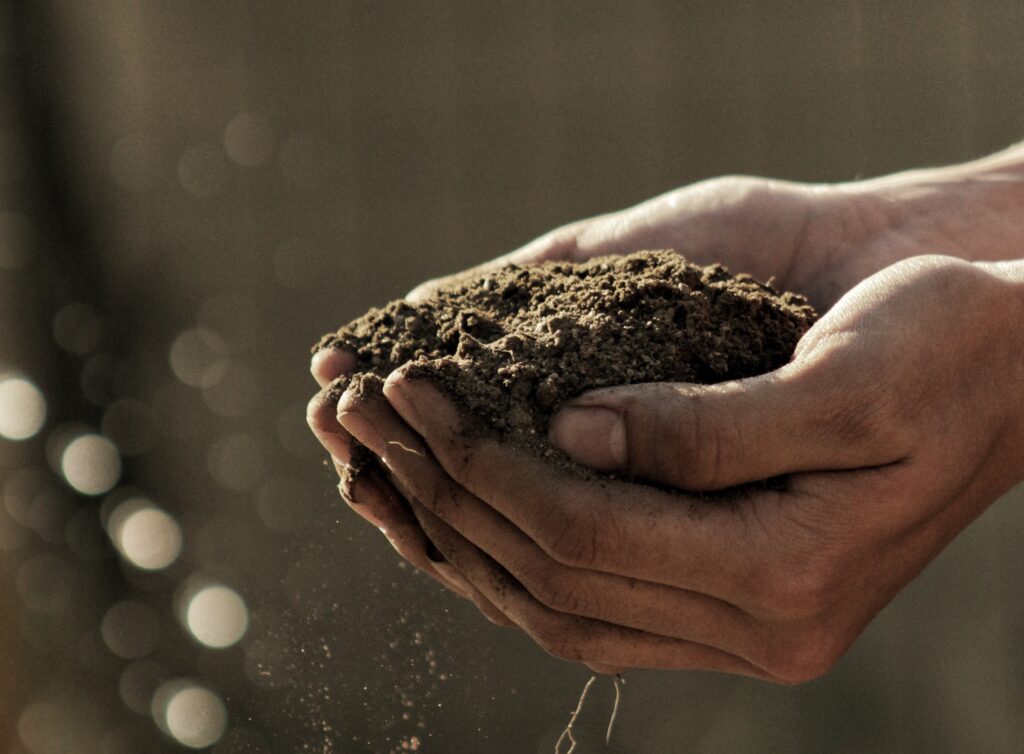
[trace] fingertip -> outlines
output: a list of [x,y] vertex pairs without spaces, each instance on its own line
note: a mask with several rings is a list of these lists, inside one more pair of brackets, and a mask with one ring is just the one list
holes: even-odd
[[311,373],[322,389],[339,376],[352,370],[356,362],[356,357],[354,353],[348,350],[340,348],[329,347],[318,350],[312,357],[310,367]]
[[397,368],[389,374],[385,380],[383,387],[383,391],[386,396],[390,393],[399,392],[409,388],[414,379],[409,376],[409,365],[407,364]]
[[344,414],[351,413],[357,411],[361,396],[351,389],[346,389],[339,398],[335,406],[335,417],[340,421],[340,417]]
[[324,391],[315,394],[307,406],[306,419],[307,423],[314,435],[324,448],[336,459],[346,463],[349,459],[351,450],[348,435],[337,421],[335,410]]
[[389,375],[383,386],[383,394],[394,410],[414,429],[418,431],[422,430],[420,417],[417,405],[424,401],[437,401],[442,396],[438,395],[431,395],[429,391],[437,391],[426,380],[410,378],[405,368],[400,368]]

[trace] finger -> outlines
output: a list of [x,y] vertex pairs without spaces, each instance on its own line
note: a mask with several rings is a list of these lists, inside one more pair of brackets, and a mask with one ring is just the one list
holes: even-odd
[[910,446],[886,431],[881,391],[867,391],[858,383],[857,366],[840,357],[816,363],[795,362],[762,376],[705,386],[677,383],[652,383],[614,387],[588,392],[568,402],[552,419],[548,438],[577,462],[599,471],[624,474],[686,490],[716,490],[796,472],[851,469],[878,466],[902,460]]
[[[424,440],[447,474],[461,486],[504,516],[556,561],[569,566],[605,572],[688,589],[720,598],[734,604],[743,604],[745,585],[755,582],[766,543],[756,539],[733,505],[718,505],[693,497],[613,479],[589,479],[574,475],[550,461],[498,440],[470,425],[457,408],[424,378],[407,378],[401,370],[389,377],[383,393],[401,416]],[[399,447],[381,444],[377,439],[386,463],[398,463]],[[756,506],[759,496],[779,494],[768,490],[748,493],[742,504]],[[421,500],[442,500],[445,490],[424,490]]]
[[351,371],[356,365],[356,355],[350,351],[338,348],[322,348],[313,355],[310,368],[312,375],[322,389],[336,378]]
[[428,556],[436,573],[447,582],[450,588],[461,596],[472,601],[485,618],[493,624],[502,627],[515,627],[515,623],[509,619],[467,581],[457,570],[444,560],[443,556],[433,543],[428,540],[429,544]]
[[[443,578],[449,581],[455,591],[473,602],[478,609],[491,623],[503,627],[515,627],[514,623],[484,597],[454,568],[445,559],[434,543],[427,537],[427,555],[435,571]],[[413,501],[414,497],[398,478],[391,476],[391,481],[406,501]],[[415,516],[416,512],[416,507],[407,502],[410,512]],[[417,519],[417,524],[422,531],[422,526]]]
[[307,423],[316,438],[334,459],[343,463],[349,463],[352,459],[352,447],[350,434],[337,422],[337,404],[341,392],[331,384],[316,393],[307,405]]
[[[704,594],[592,570],[572,568],[554,560],[507,519],[455,483],[438,464],[419,439],[388,407],[375,411],[373,402],[361,402],[357,410],[396,451],[388,457],[388,466],[409,500],[415,498],[509,572],[537,601],[555,610],[717,647],[755,662],[760,647],[752,619],[737,607]],[[351,425],[358,438],[361,421]]]
[[[498,610],[444,560],[443,555],[424,533],[407,502],[409,498],[405,491],[397,489],[393,480],[386,477],[374,463],[353,474],[351,468],[334,463],[341,479],[339,490],[347,504],[364,519],[378,527],[395,550],[409,562],[457,594],[474,602],[480,611],[494,624],[507,627],[515,625]],[[380,403],[385,403],[379,396],[375,399]]]
[[533,599],[528,592],[489,558],[442,521],[417,503],[413,503],[421,524],[449,561],[491,602],[531,636],[541,647],[554,656],[567,660],[621,668],[646,668],[712,670],[768,679],[774,679],[759,668],[726,652],[692,642],[670,638],[550,610]]
[[427,538],[408,506],[387,479],[376,469],[368,467],[354,477],[345,474],[339,488],[343,499],[352,510],[379,529],[399,555],[442,585],[469,600],[472,594],[456,582],[442,575],[428,556],[430,549],[437,551]]

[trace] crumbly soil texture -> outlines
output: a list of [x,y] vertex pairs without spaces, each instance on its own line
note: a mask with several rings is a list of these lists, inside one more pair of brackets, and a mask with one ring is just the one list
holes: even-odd
[[[347,388],[379,392],[388,373],[411,362],[414,374],[433,380],[472,416],[508,441],[567,463],[566,458],[546,441],[548,421],[560,405],[588,390],[610,386],[661,381],[709,384],[766,373],[788,362],[799,339],[817,317],[804,296],[778,290],[745,274],[733,275],[720,263],[702,267],[690,263],[673,251],[643,251],[628,255],[597,258],[580,263],[552,262],[526,267],[511,265],[472,277],[460,276],[418,304],[398,300],[370,311],[320,340],[313,351],[326,347],[346,349],[357,355],[355,370],[331,385],[338,397]],[[353,453],[353,472],[370,460],[367,450]]]

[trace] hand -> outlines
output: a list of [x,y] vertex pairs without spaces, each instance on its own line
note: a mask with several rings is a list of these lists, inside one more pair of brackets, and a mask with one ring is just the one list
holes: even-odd
[[576,458],[597,468],[685,489],[715,489],[786,474],[783,488],[751,488],[728,501],[705,500],[635,482],[581,479],[480,433],[429,383],[397,373],[389,378],[384,393],[398,414],[345,397],[340,421],[386,462],[431,540],[478,592],[554,654],[600,667],[709,668],[783,682],[805,682],[829,669],[878,611],[995,498],[1024,477],[1024,420],[1021,403],[1024,303],[1020,281],[1008,282],[999,266],[972,264],[944,257],[918,257],[892,266],[856,287],[805,335],[791,364],[765,376],[711,386],[642,385],[596,391],[574,402],[553,423],[552,439]]
[[[706,181],[665,194],[628,210],[573,223],[543,236],[519,250],[462,274],[476,274],[507,263],[533,264],[548,260],[581,260],[600,255],[626,253],[645,248],[676,248],[697,262],[725,261],[736,271],[750,272],[764,278],[776,275],[781,285],[826,297],[830,289],[848,287],[849,281],[841,280],[842,265],[825,255],[808,253],[807,238],[814,237],[817,251],[826,238],[856,240],[844,228],[867,227],[865,222],[856,223],[852,217],[870,215],[867,201],[833,187],[811,186],[756,178],[730,177]],[[308,404],[307,419],[312,431],[330,454],[343,481],[342,496],[360,515],[382,530],[399,553],[433,576],[439,575],[427,556],[428,543],[401,497],[382,474],[368,475],[358,480],[348,479],[343,470],[351,457],[351,438],[335,417],[339,394],[330,383],[354,369],[354,354],[328,348],[313,355],[311,370],[321,389]],[[423,299],[441,284],[452,281],[452,277],[427,282],[409,293],[409,300]]]
[[[917,253],[923,243],[933,250],[981,258],[998,256],[1005,219],[1008,195],[1019,193],[1019,180],[1006,176],[1006,156],[997,156],[968,166],[898,175],[857,184],[811,186],[752,178],[729,177],[710,180],[662,196],[628,210],[571,224],[546,235],[518,251],[470,271],[477,272],[511,262],[530,264],[549,259],[578,259],[645,248],[673,247],[697,262],[724,261],[735,271],[749,271],[761,277],[775,276],[780,287],[806,292],[822,311],[859,280],[898,259]],[[429,563],[430,546],[399,493],[382,474],[344,483],[343,496],[356,511],[381,528],[401,555],[437,578],[439,569]],[[332,455],[339,472],[350,457],[350,437],[335,419],[337,393],[325,387],[330,381],[352,369],[353,355],[338,351],[323,351],[314,356],[312,370],[322,389],[309,404],[308,418],[313,431]],[[422,298],[450,277],[424,284],[409,294],[410,299]]]
[[[666,193],[629,209],[572,223],[548,233],[516,251],[462,273],[426,282],[407,294],[410,301],[419,300],[453,279],[512,263],[527,265],[550,260],[581,261],[595,256],[627,253],[642,249],[675,249],[697,263],[723,262],[735,272],[747,272],[761,279],[776,278],[777,286],[804,294],[822,312],[861,280],[891,264],[925,251],[977,260],[1000,258],[1008,223],[1015,225],[1019,243],[1020,167],[1007,168],[1007,160],[1019,160],[1015,152],[1009,152],[962,166],[894,175],[885,178],[850,184],[807,184],[740,176],[715,178]],[[354,368],[353,354],[329,349],[315,353],[310,368],[321,390],[310,402],[307,416],[312,430],[334,459],[346,464],[350,457],[350,437],[335,421],[336,394],[328,385]]]
[[[810,226],[811,213],[823,219],[814,227],[839,222],[840,206],[851,204],[833,192],[791,183],[751,178],[719,178],[680,189],[625,211],[575,223],[549,233],[517,251],[462,274],[473,274],[508,263],[533,264],[548,260],[580,260],[594,256],[631,252],[642,248],[678,248],[697,261],[727,260],[738,271],[751,271],[766,277],[793,268],[808,269],[812,264],[801,260],[801,236]],[[361,516],[382,530],[400,555],[435,578],[446,570],[448,586],[458,575],[430,560],[430,546],[412,514],[384,473],[375,472],[350,480],[343,467],[351,460],[351,437],[336,419],[339,394],[332,383],[355,368],[355,354],[327,348],[314,354],[310,369],[320,388],[307,407],[307,420],[313,432],[330,455],[342,481],[341,496]],[[410,300],[421,299],[454,276],[425,283],[408,294]],[[481,601],[463,582],[458,590]],[[489,616],[500,621],[497,612],[487,609]]]

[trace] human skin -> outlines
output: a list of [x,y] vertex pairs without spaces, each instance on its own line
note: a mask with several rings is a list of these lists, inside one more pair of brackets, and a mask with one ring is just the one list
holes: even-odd
[[[384,398],[345,396],[333,407],[319,393],[310,404],[310,424],[337,461],[347,461],[350,434],[381,456],[389,470],[343,491],[354,509],[383,528],[400,553],[475,603],[495,622],[519,626],[549,652],[606,671],[635,667],[711,669],[793,684],[818,677],[832,666],[876,614],[972,520],[1024,474],[1024,153],[1018,148],[968,165],[906,173],[859,183],[811,186],[749,178],[715,179],[659,197],[635,208],[566,226],[496,263],[584,258],[645,248],[675,248],[696,262],[723,262],[807,295],[824,315],[799,342],[791,363],[767,375],[710,386],[656,383],[589,392],[567,403],[551,422],[550,439],[581,464],[636,480],[581,480],[482,432],[427,381],[396,372],[385,384]],[[750,488],[726,504],[708,504],[691,494],[779,476],[783,485]],[[314,356],[313,373],[322,384],[351,366],[351,355],[333,352]],[[410,294],[428,295],[434,282]]]

